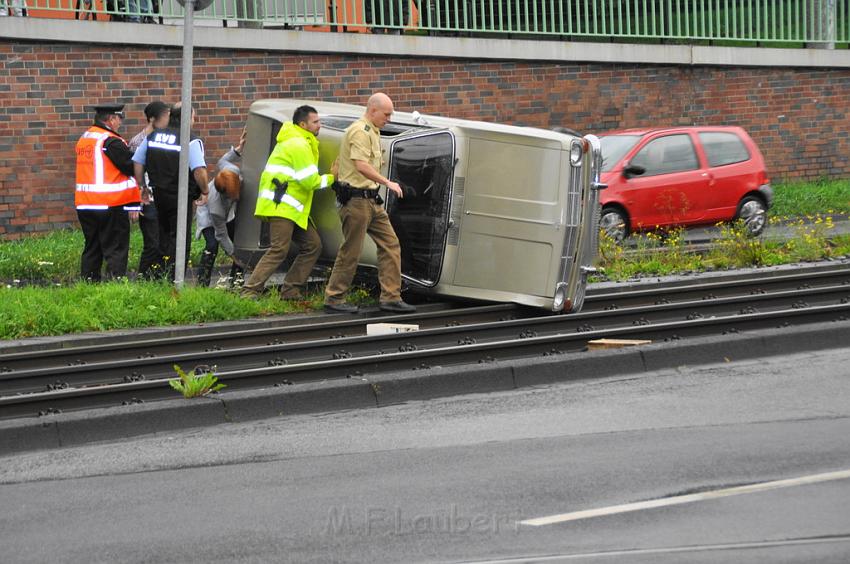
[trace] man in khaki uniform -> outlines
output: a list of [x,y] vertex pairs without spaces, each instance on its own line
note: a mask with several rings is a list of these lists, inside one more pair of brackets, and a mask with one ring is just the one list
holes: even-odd
[[380,140],[380,130],[390,119],[394,110],[392,101],[386,94],[377,93],[369,98],[365,115],[347,128],[340,149],[338,161],[338,181],[350,185],[352,197],[339,210],[344,240],[339,249],[325,293],[325,310],[329,312],[357,313],[358,307],[345,302],[345,295],[352,282],[361,253],[365,234],[369,234],[377,246],[378,276],[381,287],[380,309],[400,313],[413,312],[417,309],[401,300],[401,267],[399,242],[385,209],[377,202],[378,188],[382,184],[402,199],[403,192],[399,185],[381,175],[382,154]]

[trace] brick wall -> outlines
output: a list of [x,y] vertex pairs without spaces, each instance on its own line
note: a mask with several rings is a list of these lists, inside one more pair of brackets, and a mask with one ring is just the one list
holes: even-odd
[[[360,103],[374,90],[384,90],[395,99],[397,109],[534,126],[564,125],[587,133],[616,128],[692,124],[743,125],[761,146],[773,180],[850,176],[850,69],[825,70],[506,62],[308,54],[196,49],[194,95],[199,112],[196,130],[205,140],[211,166],[238,136],[251,101],[266,97],[294,97]],[[147,48],[0,41],[0,132],[0,238],[17,238],[26,233],[76,225],[73,207],[74,145],[92,117],[83,107],[96,102],[117,101],[128,103],[123,132],[128,139],[142,127],[142,107],[153,98],[176,102],[180,95],[181,50],[173,48]]]

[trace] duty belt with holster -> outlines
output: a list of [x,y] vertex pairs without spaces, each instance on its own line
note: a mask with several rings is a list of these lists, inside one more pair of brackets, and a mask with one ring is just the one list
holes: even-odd
[[351,198],[357,198],[374,199],[378,205],[383,204],[383,199],[379,194],[377,189],[360,189],[352,187],[350,184],[344,182],[336,181],[333,185],[333,190],[335,191],[338,202],[343,206],[346,205]]

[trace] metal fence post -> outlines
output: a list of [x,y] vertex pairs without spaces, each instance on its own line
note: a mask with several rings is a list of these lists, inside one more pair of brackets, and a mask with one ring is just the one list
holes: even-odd
[[808,16],[807,20],[808,26],[806,33],[808,41],[805,46],[809,48],[828,49],[835,49],[836,33],[836,0],[810,0],[807,4]]

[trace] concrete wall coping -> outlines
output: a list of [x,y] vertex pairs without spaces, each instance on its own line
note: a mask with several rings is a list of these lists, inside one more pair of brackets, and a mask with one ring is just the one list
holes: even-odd
[[[762,67],[850,68],[850,50],[760,48],[572,42],[549,40],[374,35],[359,33],[326,33],[284,30],[211,27],[201,20],[194,31],[194,47],[310,53],[322,53],[488,60],[509,60],[535,62],[585,62],[619,64],[653,64]],[[183,30],[181,25],[160,25],[39,18],[0,17],[0,39],[15,40],[177,47],[182,46]]]

